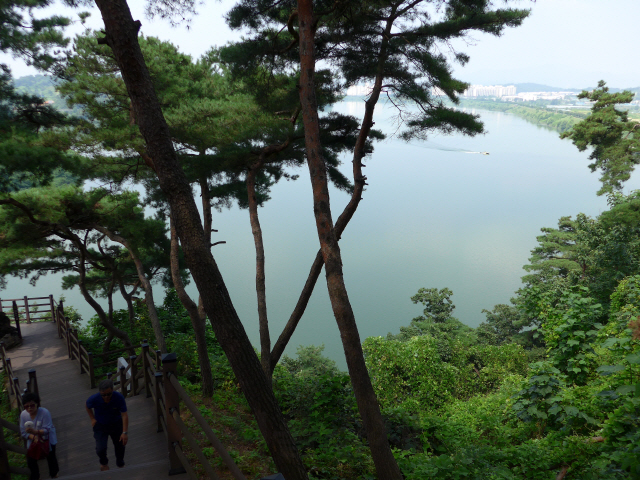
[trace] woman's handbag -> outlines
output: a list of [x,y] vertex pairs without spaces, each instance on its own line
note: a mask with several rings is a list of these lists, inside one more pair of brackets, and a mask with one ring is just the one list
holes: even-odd
[[27,456],[33,459],[38,460],[46,458],[49,453],[50,448],[49,439],[45,440],[39,435],[35,438],[38,438],[38,441],[33,440],[27,451]]

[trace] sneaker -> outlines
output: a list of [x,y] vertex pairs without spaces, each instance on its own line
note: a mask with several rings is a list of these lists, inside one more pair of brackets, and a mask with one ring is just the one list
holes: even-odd
[[105,471],[109,470],[109,466],[107,465],[101,465],[100,470],[101,471]]

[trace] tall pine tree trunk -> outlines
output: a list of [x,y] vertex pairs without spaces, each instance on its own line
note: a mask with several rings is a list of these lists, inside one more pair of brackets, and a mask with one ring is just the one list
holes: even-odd
[[314,40],[315,30],[312,0],[298,0],[298,10],[300,45],[300,91],[308,165],[312,184],[316,224],[325,266],[328,290],[333,310],[341,336],[347,364],[359,411],[362,418],[378,477],[385,480],[402,480],[402,475],[389,446],[386,434],[386,429],[365,363],[359,334],[344,282],[341,255],[331,216],[326,165],[321,152],[320,134],[314,78],[315,68]]
[[[365,113],[353,154],[352,169],[354,188],[350,200],[336,222],[334,228],[334,235],[338,241],[346,227],[358,208],[367,179],[363,174],[362,170],[363,166],[362,161],[366,154],[367,140],[374,124],[373,119],[373,114],[381,93],[384,76],[384,67],[388,54],[388,40],[393,24],[393,18],[389,18],[385,30],[385,34],[378,57],[378,65],[373,87],[369,98],[365,103]],[[297,303],[271,352],[271,370],[273,370],[280,359],[306,308],[324,264],[322,248],[317,253]]]
[[206,342],[205,323],[206,319],[200,317],[198,310],[198,306],[194,303],[185,290],[180,274],[179,265],[179,252],[178,239],[173,219],[170,218],[171,247],[170,260],[171,272],[173,283],[180,301],[186,310],[190,318],[194,332],[201,375],[202,394],[211,397],[213,393],[213,382],[211,365]]
[[158,176],[160,187],[168,199],[188,266],[202,298],[206,313],[254,414],[259,427],[277,467],[287,480],[307,480],[307,474],[299,454],[260,362],[234,308],[222,277],[210,250],[210,242],[205,235],[189,184],[176,156],[168,127],[164,118],[137,39],[140,23],[133,21],[126,0],[95,0],[104,20],[106,37],[100,42],[109,45],[118,64],[134,108],[139,127]]

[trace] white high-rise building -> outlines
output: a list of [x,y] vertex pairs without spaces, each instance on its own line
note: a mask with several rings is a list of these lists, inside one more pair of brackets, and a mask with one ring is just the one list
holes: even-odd
[[347,89],[347,96],[365,96],[370,94],[373,86],[368,83],[364,85],[353,85]]
[[511,96],[516,95],[516,87],[513,85],[506,86],[498,85],[490,86],[476,85],[472,85],[461,95],[464,97],[496,97],[500,98],[504,96]]

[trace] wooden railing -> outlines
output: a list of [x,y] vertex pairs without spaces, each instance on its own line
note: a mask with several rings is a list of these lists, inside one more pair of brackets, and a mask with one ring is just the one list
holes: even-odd
[[[54,315],[54,303],[53,296],[49,295],[48,297],[36,297],[30,298],[26,296],[19,299],[0,299],[0,311],[12,309],[14,316],[18,322],[21,315],[23,315],[26,323],[29,324],[33,321],[52,320]],[[41,301],[46,299],[47,303],[29,303],[32,301]],[[44,311],[37,310],[39,307],[49,307]]]
[[218,477],[199,444],[194,434],[184,422],[180,414],[180,401],[184,404],[190,412],[211,444],[215,449],[236,480],[247,480],[202,415],[192,399],[180,384],[177,377],[177,357],[175,353],[162,354],[159,364],[149,353],[148,345],[143,345],[143,365],[145,382],[150,381],[147,396],[151,395],[154,401],[158,422],[158,431],[163,431],[167,439],[170,464],[170,475],[176,473],[185,471],[192,480],[198,480],[199,476],[195,473],[195,467],[185,455],[182,446],[182,440],[186,440],[199,463],[206,472],[206,478],[213,480],[218,480]]
[[105,376],[114,382],[114,389],[126,397],[138,396],[144,390],[147,397],[153,397],[157,420],[157,431],[166,433],[170,465],[169,475],[186,472],[192,480],[199,480],[194,467],[182,450],[182,441],[185,439],[210,480],[219,479],[192,432],[179,415],[181,400],[189,411],[236,480],[247,480],[204,418],[188,394],[179,383],[177,376],[177,356],[173,353],[162,355],[159,350],[151,351],[146,339],[139,347],[139,354],[133,346],[97,354],[87,351],[79,338],[77,329],[72,326],[64,313],[63,305],[56,303],[53,318],[57,326],[58,336],[65,341],[70,359],[78,362],[80,374],[88,373],[90,388],[95,388],[98,383],[97,369],[114,364],[118,360],[107,360],[100,363],[94,363],[100,359],[129,351],[128,364]]
[[[9,403],[12,408],[15,406],[20,413],[24,408],[22,397],[23,393],[31,392],[39,395],[36,370],[32,369],[28,371],[28,378],[26,381],[24,390],[20,391],[19,382],[11,364],[11,360],[8,356],[6,351],[4,342],[0,342],[0,355],[2,362],[2,366],[6,375],[8,384]],[[26,475],[30,475],[30,470],[23,468],[9,465],[8,452],[12,452],[26,456],[27,451],[25,440],[22,446],[9,443],[5,440],[4,427],[20,435],[20,427],[0,417],[0,478],[3,480],[11,480],[11,474]]]

